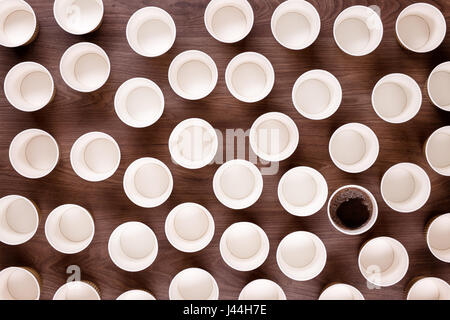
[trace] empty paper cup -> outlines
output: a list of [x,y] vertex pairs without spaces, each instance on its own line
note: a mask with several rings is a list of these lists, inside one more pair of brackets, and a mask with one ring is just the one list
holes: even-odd
[[349,173],[360,173],[370,168],[375,162],[379,153],[379,143],[376,134],[368,127],[362,124],[356,123],[349,123],[338,128],[333,134],[329,143],[329,153],[334,164],[340,169]]
[[53,248],[62,253],[68,254],[72,254],[80,252],[86,248],[91,242],[94,236],[95,227],[93,218],[87,210],[80,206],[72,204],[67,204],[58,207],[51,212],[48,216],[45,225],[45,234],[48,241]]
[[282,176],[278,185],[278,197],[283,208],[291,214],[297,216],[309,216],[319,211],[326,202],[328,194],[328,186],[326,181],[322,174],[316,170],[308,167],[297,167],[292,169],[291,169]]
[[312,233],[304,231],[298,231],[289,234],[281,241],[277,249],[276,257],[277,263],[282,272],[288,277],[297,281],[306,281],[315,278],[323,269],[326,263],[327,255],[325,246],[319,237]]
[[17,245],[25,243],[33,237],[37,230],[39,222],[39,214],[38,209],[34,203],[27,198],[17,195],[9,195],[0,199],[0,242],[10,245]]
[[158,252],[158,242],[155,233],[145,224],[138,222],[127,222],[118,226],[112,233],[109,239],[108,246],[109,255],[114,264],[124,271],[135,272],[141,271],[147,268],[153,263],[157,256]]
[[413,283],[408,292],[407,296],[407,300],[450,300],[450,285],[445,281],[439,278],[433,277],[426,277],[418,280]]
[[35,272],[27,268],[17,267],[9,267],[0,271],[0,300],[39,300],[40,296],[40,285],[38,277],[33,273]]
[[101,300],[98,290],[95,286],[89,282],[83,281],[71,281],[61,286],[56,292],[53,297],[53,300]]
[[176,26],[171,16],[167,12],[160,8],[156,7],[144,7],[135,12],[130,18],[127,24],[126,31],[127,40],[131,48],[140,55],[147,57],[156,57],[165,53],[171,48],[175,41],[176,35]]
[[365,300],[364,297],[360,291],[354,287],[350,285],[341,283],[337,283],[327,287],[326,289],[322,291],[321,295],[319,296],[318,300]]
[[200,268],[188,268],[178,273],[172,280],[169,287],[169,300],[218,300],[219,296],[219,289],[216,281],[210,273]]
[[273,13],[271,20],[271,27],[272,33],[276,40],[283,46],[289,49],[296,50],[301,50],[311,45],[317,38],[319,34],[321,26],[320,16],[313,5],[306,1],[293,0],[289,0],[280,4]]
[[378,237],[366,242],[359,252],[358,263],[360,271],[367,281],[377,286],[383,287],[392,286],[401,280],[405,275],[408,269],[409,263],[408,253],[402,244],[398,241],[389,237]]
[[437,217],[432,220],[428,225],[426,237],[428,247],[432,254],[438,259],[444,262],[450,263],[450,212]]
[[60,72],[63,79],[66,84],[73,89],[80,92],[92,92],[102,87],[106,82],[109,77],[111,68],[110,61],[105,51],[95,44],[87,42],[80,42],[68,48],[64,53],[60,62]]
[[246,285],[242,290],[239,296],[238,300],[286,300],[286,296],[282,288],[276,283],[270,280],[264,279],[259,279],[251,282]]
[[400,163],[387,170],[382,179],[381,184],[381,193],[384,200],[389,207],[396,211],[406,213],[415,211],[421,208],[427,201],[431,192],[431,182],[426,172],[420,167],[411,163]]
[[229,208],[238,210],[247,208],[254,204],[259,198],[263,189],[263,182],[262,175],[258,168],[253,164],[247,161],[238,159],[229,161],[220,166],[216,172],[213,179],[213,191],[219,201],[224,205]]
[[249,137],[250,145],[255,154],[265,161],[281,161],[290,157],[298,147],[299,139],[299,131],[294,121],[285,114],[277,112],[271,112],[263,115],[256,119],[251,128]]
[[103,19],[104,8],[102,0],[55,0],[53,8],[54,17],[60,27],[67,32],[76,35],[83,35],[98,29]]
[[383,35],[383,25],[380,17],[376,11],[369,7],[358,5],[347,8],[339,14],[334,23],[334,28],[333,30],[334,38],[339,48],[344,52],[353,56],[363,56],[371,53],[378,47],[381,42]]
[[445,126],[435,131],[428,139],[425,145],[425,150],[426,158],[429,164],[433,170],[442,175],[446,176],[450,176],[450,126]]
[[422,95],[420,87],[414,79],[404,74],[397,73],[387,75],[378,81],[373,90],[372,95],[372,106],[379,117],[384,120],[391,123],[403,123],[411,119],[419,112],[422,102]]
[[195,203],[184,203],[175,207],[169,214],[166,219],[165,226],[165,233],[170,243],[177,249],[184,252],[193,252],[200,251],[208,245],[214,236],[215,226],[213,217],[205,207]]
[[140,158],[142,159],[135,160],[126,170],[123,181],[124,190],[127,196],[132,202],[141,207],[148,208],[157,207],[166,201],[172,193],[173,185],[173,178],[169,169],[164,163],[157,159],[153,158]]
[[143,78],[133,78],[123,83],[118,89],[115,96],[114,103],[115,111],[122,122],[132,127],[139,128],[147,127],[155,123],[161,116],[163,114],[165,102],[163,93],[157,84],[150,80]]
[[445,111],[450,111],[450,90],[448,90],[450,83],[450,62],[445,62],[434,68],[428,79],[427,86],[428,94],[431,100],[436,106]]
[[144,290],[130,290],[121,294],[116,300],[156,300],[156,299],[153,295],[148,292]]
[[323,120],[333,115],[338,109],[342,100],[342,89],[340,84],[336,77],[327,71],[321,70],[311,70],[301,75],[296,81],[293,87],[292,94],[293,103],[297,111],[306,118],[313,120]]
[[113,138],[107,134],[100,132],[91,132],[83,135],[74,142],[70,154],[70,161],[73,169],[78,176],[85,180],[93,182],[102,181],[112,176],[116,171],[119,165],[121,157],[121,154],[119,146]]
[[419,53],[429,52],[437,48],[443,41],[445,37],[447,29],[446,25],[446,21],[442,13],[435,7],[427,3],[414,3],[403,10],[398,17],[396,23],[396,31],[397,37],[402,46],[409,50]]
[[15,136],[10,145],[9,152],[9,158],[14,170],[24,177],[34,179],[43,177],[52,172],[59,160],[59,148],[57,143],[53,137],[45,131],[37,129],[29,129],[21,132]]
[[249,103],[257,102],[265,98],[271,91],[274,85],[275,79],[275,73],[271,62],[264,56],[255,52],[245,52],[234,57],[229,63],[226,69],[225,78],[227,87],[231,94],[238,100]]
[[54,98],[55,90],[53,79],[49,71],[43,66],[34,62],[23,62],[14,66],[8,73],[5,78],[4,85],[4,90],[7,100],[16,108],[22,111],[30,112],[39,110],[51,102],[50,101]]
[[218,41],[226,43],[234,43],[239,41],[246,37],[250,32],[252,28],[254,20],[254,14],[251,6],[247,0],[211,0],[207,6],[204,15],[204,20],[207,31]]
[[233,224],[225,230],[220,240],[220,252],[223,259],[227,265],[236,270],[241,271],[250,271],[256,269],[262,265],[267,258],[270,249],[268,237],[262,228],[255,224],[247,222],[239,222]]
[[218,137],[214,128],[207,121],[197,118],[192,118],[180,122],[173,130],[169,138],[169,149],[172,159],[181,166],[190,169],[199,169],[211,163],[216,155],[218,148]]
[[0,45],[7,47],[16,47],[28,44],[34,40],[38,32],[38,28],[36,16],[31,6],[26,2],[22,0],[9,0],[7,1],[0,1]]
[[168,74],[169,83],[174,92],[182,98],[190,100],[199,100],[209,95],[216,86],[218,78],[218,72],[217,67],[213,59],[207,54],[198,50],[189,50],[181,53],[174,58],[169,67]]

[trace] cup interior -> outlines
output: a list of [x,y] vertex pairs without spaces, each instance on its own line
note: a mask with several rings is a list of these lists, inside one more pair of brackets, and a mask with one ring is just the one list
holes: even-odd
[[334,27],[334,36],[337,44],[345,53],[356,56],[367,55],[376,49],[380,43],[383,35],[383,25],[378,13],[369,7],[361,6],[354,6],[346,9],[340,13],[335,22]]
[[24,1],[20,0],[10,0],[8,1],[1,1],[0,6],[0,44],[7,47],[15,47],[23,45],[30,41],[34,35],[37,25],[36,15],[30,5]]
[[282,45],[287,48],[295,50],[303,49],[311,45],[317,39],[321,26],[320,17],[313,5],[306,1],[288,0],[279,5],[275,10],[272,16],[271,23],[272,32],[276,40]]
[[429,163],[432,168],[437,172],[442,175],[446,176],[450,176],[450,126],[446,126],[437,130],[431,135],[426,144],[425,149],[426,156]]
[[388,205],[393,209],[400,212],[412,212],[421,208],[429,198],[431,190],[431,184],[428,176],[424,170],[415,164],[407,163],[402,163],[394,166],[389,169],[382,178],[381,187],[381,191],[383,198]]
[[54,3],[54,15],[58,24],[66,31],[73,34],[80,35],[88,33],[96,29],[102,21],[104,8],[102,0],[56,0]]
[[416,82],[409,76],[402,74],[391,74],[382,78],[375,86],[372,95],[372,105],[377,114],[384,120],[393,123],[403,123],[413,118],[418,112],[421,106],[422,100],[422,96],[420,88]]
[[160,56],[169,50],[172,46],[176,37],[176,26],[171,16],[167,12],[160,8],[156,7],[145,7],[135,12],[131,17],[128,22],[126,30],[127,38],[129,44],[134,51],[143,56],[150,57]]
[[428,91],[430,98],[434,104],[440,108],[445,111],[450,111],[450,93],[448,89],[450,85],[450,62],[446,62],[439,65],[432,71],[428,80]]
[[422,53],[431,51],[438,47],[442,42],[446,34],[446,22],[444,17],[440,11],[435,7],[426,3],[417,3],[409,6],[402,11],[399,16],[396,23],[396,28],[397,36],[402,45],[408,49],[417,52]]
[[144,290],[130,290],[121,294],[116,300],[156,300],[156,299],[153,295],[148,292]]
[[258,279],[253,281],[252,281],[245,286],[242,290],[239,296],[239,300],[286,300],[286,296],[284,292],[280,286],[276,283],[270,280],[264,279]]
[[213,37],[219,41],[227,43],[233,43],[241,40],[248,35],[252,28],[254,20],[254,15],[251,5],[245,0],[211,0],[205,11],[205,24],[208,31]]
[[0,273],[0,300],[39,300],[40,294],[40,286],[38,281],[33,273],[24,268],[14,267],[8,267],[10,268],[3,269]]
[[450,299],[450,287],[448,283],[443,280],[439,278],[431,277],[425,277],[427,278],[422,278],[416,281],[410,288],[407,296],[407,300],[446,300]]
[[11,163],[15,170],[24,177],[31,178],[40,178],[50,173],[56,165],[59,159],[59,149],[57,144],[53,137],[44,131],[36,129],[28,129],[18,134],[11,143],[9,151],[9,155]]
[[162,92],[158,85],[152,81],[144,78],[133,78],[123,83],[116,92],[114,103],[116,112],[120,119],[126,124],[133,127],[140,128],[149,126],[155,123],[161,116],[164,110],[164,97]]
[[381,237],[370,240],[366,243],[361,250],[359,256],[359,267],[364,277],[370,282],[376,285],[383,286],[390,286],[400,281],[406,273],[409,265],[409,258],[406,250],[400,242],[392,238],[386,237]]
[[325,289],[320,295],[319,300],[364,300],[364,298],[360,291],[354,287],[347,284],[338,283],[330,286]]
[[86,282],[82,281],[72,281],[65,284],[58,289],[54,295],[53,300],[100,300],[99,294],[94,286]]
[[169,289],[169,296],[170,300],[217,300],[219,296],[219,290],[216,281],[210,273],[202,269],[196,268],[188,268],[178,273],[171,282]]
[[450,214],[445,214],[440,216],[433,220],[428,229],[427,236],[427,241],[430,251],[439,259],[445,262],[450,262],[450,240],[449,236],[450,228]]

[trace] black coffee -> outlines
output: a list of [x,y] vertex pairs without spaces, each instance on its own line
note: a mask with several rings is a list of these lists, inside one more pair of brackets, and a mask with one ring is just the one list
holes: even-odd
[[335,224],[344,229],[354,230],[363,227],[371,218],[373,210],[372,202],[369,195],[365,192],[356,188],[345,188],[340,191],[331,199],[330,206],[330,214]]

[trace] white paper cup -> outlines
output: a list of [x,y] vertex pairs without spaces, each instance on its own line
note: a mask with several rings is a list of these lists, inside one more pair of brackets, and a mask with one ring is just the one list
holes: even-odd
[[210,273],[200,268],[187,268],[178,273],[172,280],[169,287],[169,300],[218,300],[219,296],[219,289],[216,281]]
[[420,87],[414,79],[404,74],[394,73],[385,76],[378,81],[373,90],[371,99],[374,110],[381,119],[390,123],[404,123],[415,117],[419,111],[422,103],[422,95]]
[[107,134],[100,132],[91,132],[83,135],[75,141],[71,149],[70,156],[70,161],[73,169],[78,176],[87,181],[96,182],[105,180],[113,175],[116,171],[120,163],[121,155],[119,146],[113,138]]
[[247,222],[239,222],[231,225],[224,232],[220,240],[220,252],[223,259],[227,265],[236,270],[241,271],[250,271],[256,269],[262,265],[267,258],[270,249],[268,237],[262,228],[255,224]]
[[426,158],[429,164],[433,170],[440,174],[444,176],[450,176],[450,126],[445,126],[435,131],[428,139],[425,145],[425,152]]
[[59,160],[59,148],[57,142],[51,135],[44,131],[39,129],[27,129],[15,136],[10,145],[9,152],[9,158],[14,170],[24,177],[32,179],[42,178],[52,172]]
[[16,109],[27,112],[37,111],[50,103],[54,96],[55,92],[54,81],[49,71],[43,66],[34,62],[22,62],[10,69],[5,78],[4,85],[4,89],[5,95],[10,104],[14,106]]
[[329,153],[334,164],[340,169],[349,173],[360,173],[370,168],[375,162],[379,153],[379,143],[376,134],[368,127],[359,123],[349,123],[338,128],[333,134],[329,143]]
[[169,83],[174,92],[181,97],[188,100],[199,100],[209,95],[216,86],[218,78],[218,72],[217,67],[213,59],[207,54],[198,50],[188,50],[181,53],[174,58],[169,67],[168,74]]
[[446,21],[442,13],[435,7],[427,3],[414,3],[403,10],[398,17],[395,25],[397,37],[401,45],[407,49],[419,53],[424,53],[429,52],[437,48],[443,41],[445,37],[447,29],[446,25]]
[[279,181],[278,188],[278,198],[283,208],[291,214],[297,216],[309,216],[314,214],[320,210],[326,202],[328,194],[328,186],[326,181],[322,174],[313,168],[305,167],[296,167],[286,172]]
[[[378,207],[376,199],[370,191],[360,186],[356,185],[347,185],[339,188],[330,196],[327,207],[327,214],[330,221],[333,226],[339,231],[345,234],[350,235],[359,235],[366,232],[371,229],[374,225],[378,217]],[[331,206],[336,196],[346,189],[358,189],[370,199],[371,207],[371,211],[370,216],[366,222],[360,226],[354,229],[351,229],[343,225],[339,220],[335,222],[335,220],[340,218],[332,218]]]
[[327,71],[323,70],[311,70],[301,75],[296,81],[293,87],[292,94],[292,100],[295,107],[298,112],[305,117],[312,120],[323,120],[333,115],[339,109],[342,99],[342,89],[340,84],[336,77]]
[[383,35],[383,25],[380,16],[372,8],[360,5],[356,5],[348,8],[342,11],[335,20],[333,32],[336,43],[341,50],[346,53],[353,56],[363,56],[371,53],[378,47],[381,42]]
[[450,213],[446,213],[433,219],[429,224],[427,230],[426,238],[428,247],[432,254],[438,259],[449,264],[450,262]]
[[272,33],[276,40],[283,46],[289,49],[296,50],[304,49],[310,46],[317,38],[320,32],[321,24],[320,17],[317,11],[313,5],[306,1],[296,0],[287,0],[278,6],[273,13],[271,20],[271,27]]
[[276,162],[284,160],[290,157],[294,153],[298,146],[299,140],[299,131],[294,121],[288,116],[282,113],[276,112],[271,112],[263,115],[256,119],[251,128],[249,137],[250,145],[256,155],[265,160]]
[[138,222],[127,222],[118,226],[112,233],[109,239],[108,248],[109,256],[116,266],[123,270],[131,272],[136,272],[141,271],[147,268],[153,263],[157,256],[158,252],[158,241],[154,232],[145,224]]
[[275,79],[275,73],[271,63],[264,55],[254,52],[244,52],[234,57],[227,66],[225,75],[226,85],[231,94],[237,99],[244,102],[251,103],[257,102],[265,98],[271,91],[274,85]]
[[127,196],[132,202],[141,207],[147,208],[151,208],[159,206],[167,200],[171,194],[173,189],[173,178],[169,169],[164,163],[157,159],[153,158],[140,158],[142,159],[135,160],[127,169],[124,176],[123,184],[124,190]]
[[433,277],[426,277],[418,280],[414,282],[414,283],[410,288],[407,295],[407,300],[450,300],[450,285],[445,281],[439,278]]
[[63,79],[66,84],[73,89],[80,92],[92,92],[102,87],[106,82],[110,75],[111,67],[109,58],[104,50],[95,44],[87,42],[80,42],[69,47],[64,53],[60,62],[60,72]]
[[298,231],[289,234],[282,239],[277,249],[276,257],[277,263],[281,271],[288,277],[297,281],[306,281],[314,278],[319,275],[325,266],[327,258],[327,255],[325,246],[319,237],[312,233],[304,231]]
[[116,300],[156,300],[156,299],[153,295],[148,292],[144,290],[130,290],[121,294]]
[[89,246],[94,236],[95,230],[94,220],[89,212],[84,208],[80,206],[72,204],[66,204],[55,208],[48,216],[45,225],[45,234],[48,241],[53,248],[61,253],[72,254],[80,252]]
[[31,6],[26,2],[22,0],[9,0],[7,1],[0,1],[0,45],[7,47],[16,47],[28,44],[36,37],[38,30],[38,25],[36,16]]
[[201,250],[207,246],[213,238],[215,229],[214,219],[209,211],[204,207],[195,203],[183,203],[171,210],[166,219],[165,226],[165,233],[168,240],[176,249],[185,252],[196,252]]
[[428,94],[430,98],[434,105],[441,109],[445,111],[450,111],[450,92],[448,89],[450,85],[450,60],[449,62],[445,62],[435,67],[431,73],[428,79],[427,86]]
[[219,201],[224,205],[229,208],[237,210],[247,208],[254,204],[259,198],[263,189],[263,183],[262,174],[256,166],[248,161],[238,159],[229,161],[220,166],[216,172],[213,179],[213,191]]
[[204,15],[204,20],[207,31],[217,40],[224,43],[235,43],[245,38],[250,32],[253,26],[254,20],[254,16],[253,9],[247,0],[211,0],[207,6]]
[[174,44],[176,37],[176,26],[171,16],[163,9],[156,7],[145,7],[136,11],[130,18],[127,24],[126,31],[127,40],[131,48],[140,55],[146,57],[157,57],[167,52]]
[[392,286],[401,280],[405,275],[409,266],[409,259],[407,251],[399,241],[389,237],[379,237],[370,240],[364,244],[359,253],[358,260],[359,270],[367,281],[375,285],[382,287]]
[[286,296],[282,288],[276,283],[270,280],[264,279],[258,279],[253,281],[252,281],[245,286],[240,293],[238,300],[287,300]]
[[383,199],[389,207],[396,211],[406,213],[413,212],[421,208],[428,201],[431,191],[431,182],[426,172],[420,167],[411,163],[400,163],[387,170],[382,179],[381,184],[381,192]]
[[30,240],[35,234],[37,230],[39,222],[39,211],[35,204],[27,198],[17,195],[9,195],[0,199],[0,242],[9,245],[17,245],[22,244]]
[[133,78],[124,82],[118,89],[115,96],[114,103],[115,111],[122,122],[132,127],[139,128],[147,127],[157,122],[163,113],[165,104],[164,96],[161,90],[157,84],[149,79],[141,78]]
[[59,288],[55,293],[52,300],[101,300],[101,299],[96,287],[92,284],[84,281],[72,281],[66,283]]
[[40,296],[40,285],[39,280],[35,274],[27,268],[17,267],[9,267],[0,271],[0,300],[39,300]]
[[80,35],[87,34],[99,28],[103,18],[104,8],[102,0],[55,0],[53,8],[54,17],[60,27],[67,32],[76,35]]
[[216,155],[218,148],[218,137],[216,131],[209,123],[202,119],[196,118],[191,118],[180,122],[173,130],[169,138],[169,150],[173,160],[184,168],[193,169],[199,169],[211,163]]
[[319,300],[365,300],[361,292],[356,288],[350,285],[342,283],[336,283],[324,289],[318,299]]

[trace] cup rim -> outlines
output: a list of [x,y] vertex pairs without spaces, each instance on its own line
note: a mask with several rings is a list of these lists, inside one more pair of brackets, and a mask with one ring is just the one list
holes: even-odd
[[[254,223],[248,222],[236,222],[226,228],[222,235],[220,239],[219,247],[221,256],[224,262],[231,268],[238,271],[251,271],[256,269],[260,267],[266,260],[270,251],[270,247],[269,240],[266,233],[261,227]],[[245,225],[254,228],[258,233],[260,237],[261,241],[261,245],[257,253],[255,253],[252,257],[244,259],[239,258],[234,256],[230,251],[227,246],[226,241],[227,235],[233,227],[238,225]]]
[[260,278],[261,279],[256,279],[248,283],[242,288],[240,293],[238,297],[238,300],[247,300],[244,298],[245,292],[245,290],[249,288],[252,285],[258,282],[264,282],[268,285],[272,285],[274,288],[278,290],[278,296],[279,296],[278,300],[287,300],[286,294],[285,293],[279,284],[273,281],[268,279],[264,279]]
[[208,275],[211,280],[212,284],[212,291],[210,295],[207,300],[218,300],[219,296],[219,288],[215,279],[209,272],[203,269],[194,267],[190,267],[182,270],[175,275],[172,279],[169,286],[169,300],[184,300],[184,298],[178,291],[177,285],[180,278],[182,276],[187,272],[191,270],[198,270],[203,273],[206,273],[207,277]]
[[[199,204],[191,202],[186,202],[178,205],[169,212],[165,221],[165,232],[167,239],[171,245],[175,248],[180,251],[189,253],[194,252],[200,251],[209,245],[214,235],[215,229],[215,225],[214,220],[210,212],[203,206]],[[178,212],[185,207],[194,207],[199,209],[206,215],[208,222],[208,227],[205,233],[198,239],[192,241],[183,239],[176,231],[174,225],[174,221]]]
[[24,272],[31,276],[31,279],[33,279],[33,283],[36,287],[37,291],[37,297],[33,300],[38,300],[40,299],[41,289],[40,281],[39,280],[33,272],[31,272],[28,268],[24,267],[22,267],[10,266],[0,270],[0,275],[3,273],[18,271]]
[[437,223],[438,220],[443,218],[444,217],[450,217],[450,213],[446,213],[437,216],[431,219],[431,221],[428,226],[426,232],[426,237],[427,247],[434,257],[441,261],[448,263],[450,263],[450,257],[449,259],[445,259],[439,255],[436,251],[437,250],[433,248],[430,243],[430,232],[433,225],[433,224]]
[[432,133],[427,140],[425,144],[425,154],[428,165],[437,173],[444,176],[450,176],[450,170],[448,174],[447,174],[441,169],[433,165],[431,162],[429,154],[429,145],[431,141],[436,135],[441,133],[441,131],[445,131],[448,130],[450,136],[450,125],[446,126],[439,128]]
[[323,289],[319,297],[318,296],[318,300],[327,300],[322,296],[324,295],[326,291],[332,290],[332,288],[341,287],[345,287],[351,290],[353,298],[353,300],[365,300],[365,299],[362,293],[355,287],[351,285],[344,283],[335,283],[333,284],[332,284]]
[[440,109],[444,111],[450,111],[450,104],[446,106],[439,105],[436,101],[431,93],[431,79],[434,74],[440,71],[439,69],[440,69],[445,66],[449,65],[450,68],[450,61],[446,61],[446,62],[441,63],[434,68],[431,72],[427,80],[427,88],[428,96],[433,104]]
[[33,18],[33,26],[34,30],[33,34],[29,38],[24,41],[20,43],[14,44],[4,43],[0,43],[0,45],[1,45],[7,48],[15,48],[26,45],[33,39],[36,33],[37,28],[38,24],[36,15],[31,5],[25,1],[23,0],[15,0],[17,1],[24,5],[28,10],[27,12],[32,14]]
[[[251,206],[257,202],[262,193],[263,187],[263,180],[262,175],[258,168],[255,165],[248,161],[239,159],[234,159],[226,162],[219,167],[215,173],[213,179],[213,191],[217,199],[225,206],[231,209],[238,210],[245,209]],[[246,197],[242,199],[233,199],[226,195],[223,191],[219,181],[223,174],[225,170],[234,165],[238,165],[246,167],[247,169],[251,171],[255,179],[255,185],[251,193]]]
[[424,277],[414,281],[414,282],[410,287],[407,293],[406,301],[407,300],[414,300],[412,299],[411,298],[411,294],[413,290],[413,289],[419,282],[426,281],[431,281],[435,283],[438,288],[439,286],[439,294],[441,294],[442,288],[446,287],[447,288],[448,288],[449,297],[450,295],[450,286],[447,282],[440,278],[436,277]]
[[104,11],[104,5],[102,0],[92,0],[98,3],[101,9],[101,15],[100,19],[96,25],[91,29],[87,29],[89,30],[79,32],[75,31],[67,26],[60,18],[56,11],[57,11],[57,2],[61,2],[66,0],[56,0],[54,1],[53,10],[53,15],[56,21],[60,28],[64,30],[66,32],[75,35],[84,35],[94,31],[99,27],[103,19]]
[[[156,300],[155,296],[149,292],[145,290],[139,289],[132,289],[124,292],[117,297],[116,300],[129,300],[131,299],[127,299],[127,296],[134,293],[141,294],[144,296],[148,298],[149,299],[142,299],[145,300]],[[134,300],[136,299],[132,299],[130,300]]]
[[[60,296],[62,293],[62,291],[74,283],[81,285],[87,289],[95,293],[96,300],[101,300],[101,298],[98,292],[94,286],[89,283],[85,281],[69,281],[71,282],[67,282],[58,288],[53,297],[53,300],[59,300],[60,297],[57,296]],[[62,300],[66,300],[68,299],[64,299]]]

